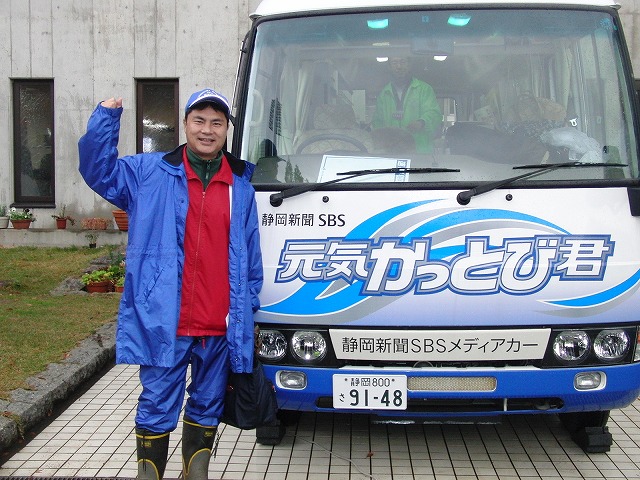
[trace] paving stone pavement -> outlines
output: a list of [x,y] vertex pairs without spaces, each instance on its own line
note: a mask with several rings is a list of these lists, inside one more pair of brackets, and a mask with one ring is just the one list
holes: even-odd
[[[274,447],[255,444],[255,433],[222,425],[218,450],[210,465],[210,479],[259,480],[295,480],[368,479],[377,480],[566,479],[640,479],[640,400],[625,409],[613,411],[608,425],[615,442],[608,453],[585,454],[570,438],[556,416],[512,416],[495,425],[383,425],[371,423],[368,416],[339,414],[303,414],[298,424],[289,428],[281,444]],[[137,366],[118,365],[112,368],[28,443],[0,466],[0,477],[132,478],[136,477],[135,444],[133,434],[135,407],[140,389]],[[181,470],[180,449],[180,426],[171,436],[170,455],[165,478],[179,478]]]
[[0,452],[10,449],[20,438],[22,434],[36,428],[46,420],[57,405],[68,399],[101,370],[110,364],[115,355],[115,335],[116,325],[115,320],[104,325],[70,352],[62,362],[49,364],[46,370],[27,379],[25,383],[29,385],[28,389],[17,389],[11,392],[9,398],[0,400]]

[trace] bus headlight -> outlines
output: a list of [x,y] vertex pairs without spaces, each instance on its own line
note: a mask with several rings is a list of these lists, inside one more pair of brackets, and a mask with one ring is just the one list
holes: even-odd
[[278,387],[286,389],[292,389],[296,390],[305,389],[307,385],[307,378],[305,372],[293,371],[285,371],[278,371],[276,376]]
[[595,371],[593,372],[581,372],[577,374],[574,379],[574,387],[578,390],[596,390],[604,388],[606,381],[606,376],[603,372]]
[[583,331],[563,331],[555,337],[553,345],[553,350],[556,357],[563,362],[578,362],[583,360],[589,355],[590,349],[590,339],[587,333]]
[[260,336],[261,344],[259,352],[259,356],[266,361],[278,361],[286,356],[287,342],[285,336],[281,333],[275,330],[260,330]]
[[630,346],[630,340],[625,331],[617,329],[613,329],[609,330],[602,330],[595,338],[593,347],[596,355],[600,360],[607,361],[614,361],[619,360],[627,354]]
[[312,363],[322,360],[326,354],[327,350],[327,344],[324,338],[320,333],[313,331],[296,331],[291,338],[291,350],[295,358],[305,363]]

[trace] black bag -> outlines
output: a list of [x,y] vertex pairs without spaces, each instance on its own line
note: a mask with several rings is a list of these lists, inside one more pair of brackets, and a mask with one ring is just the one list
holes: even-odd
[[229,373],[228,384],[225,399],[223,416],[221,421],[229,425],[245,430],[249,430],[276,423],[277,403],[275,389],[271,381],[266,378],[261,363],[254,357],[253,373]]

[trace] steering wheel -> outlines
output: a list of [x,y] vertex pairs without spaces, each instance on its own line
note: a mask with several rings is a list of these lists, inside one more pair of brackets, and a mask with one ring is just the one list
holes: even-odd
[[296,149],[296,154],[301,154],[304,149],[311,144],[319,141],[328,140],[335,140],[340,141],[351,144],[357,148],[360,152],[364,153],[368,153],[367,147],[360,141],[346,135],[331,133],[324,133],[311,136],[299,144]]

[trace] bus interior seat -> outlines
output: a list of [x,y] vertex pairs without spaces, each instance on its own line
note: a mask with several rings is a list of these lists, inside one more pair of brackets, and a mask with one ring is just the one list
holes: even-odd
[[447,146],[451,154],[458,155],[464,155],[477,158],[494,163],[519,165],[533,163],[543,163],[547,149],[542,142],[537,139],[521,134],[502,131],[474,122],[458,122],[447,129],[445,137]]

